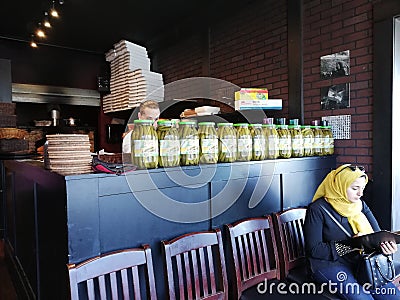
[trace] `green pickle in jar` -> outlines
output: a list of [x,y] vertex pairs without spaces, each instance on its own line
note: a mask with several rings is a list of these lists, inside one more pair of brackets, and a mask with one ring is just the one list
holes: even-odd
[[266,151],[265,149],[266,145],[264,132],[262,130],[262,125],[260,124],[250,124],[250,131],[252,138],[252,160],[264,160]]
[[277,127],[273,124],[263,124],[262,128],[264,132],[266,144],[266,153],[265,158],[268,159],[275,159],[279,157],[279,137],[276,128]]
[[309,157],[314,155],[313,145],[314,143],[314,134],[312,129],[311,126],[307,125],[305,125],[301,127],[302,129],[303,140],[304,156]]
[[303,137],[300,125],[290,125],[289,127],[291,135],[291,146],[292,150],[291,157],[303,157],[304,155],[304,150]]
[[197,124],[199,127],[198,131],[200,148],[200,154],[199,163],[206,164],[218,163],[218,140],[217,133],[215,129],[215,122],[201,122]]
[[313,152],[315,156],[323,156],[323,134],[320,126],[311,126],[312,129],[314,134]]
[[333,155],[334,153],[334,140],[332,132],[330,126],[321,126],[322,134],[322,142],[323,148],[322,146],[323,155]]
[[217,133],[218,137],[218,162],[233,162],[236,160],[237,150],[237,145],[236,132],[233,127],[233,123],[218,123],[217,125],[218,129]]
[[252,139],[250,131],[248,127],[248,123],[235,123],[234,126],[236,131],[237,141],[237,161],[250,161],[252,157]]
[[131,137],[131,153],[132,163],[140,169],[144,169],[157,168],[158,162],[158,141],[157,134],[153,126],[154,121],[150,120],[134,120],[134,128]]
[[158,123],[157,131],[159,146],[159,159],[158,163],[160,167],[168,167],[179,166],[180,162],[180,145],[178,132],[176,128],[172,122],[167,120],[159,120]]
[[291,156],[292,149],[291,148],[291,135],[287,125],[277,125],[277,130],[279,138],[279,158],[290,158]]
[[199,139],[197,130],[195,126],[197,124],[193,121],[179,121],[179,127],[178,131],[180,143],[180,164],[184,166],[198,165],[199,161]]

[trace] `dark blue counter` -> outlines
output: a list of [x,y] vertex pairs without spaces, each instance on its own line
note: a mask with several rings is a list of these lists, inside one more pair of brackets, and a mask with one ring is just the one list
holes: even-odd
[[157,288],[161,299],[165,299],[160,240],[171,239],[187,232],[207,230],[248,217],[264,215],[291,207],[305,206],[309,203],[316,188],[323,178],[336,163],[335,157],[313,157],[294,159],[253,162],[239,162],[231,164],[204,165],[193,167],[146,170],[138,170],[122,176],[106,174],[91,174],[68,176],[61,176],[28,162],[5,161],[6,207],[6,242],[9,254],[19,274],[26,278],[25,289],[41,299],[54,299],[54,292],[65,298],[68,292],[66,263],[78,263],[88,258],[114,250],[138,246],[147,242],[152,248]]

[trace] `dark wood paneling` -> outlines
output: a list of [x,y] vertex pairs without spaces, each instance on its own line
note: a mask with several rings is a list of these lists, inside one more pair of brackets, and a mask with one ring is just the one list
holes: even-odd
[[295,0],[293,1],[288,1],[288,81],[289,85],[288,88],[289,92],[288,99],[288,104],[289,108],[288,113],[290,119],[297,118],[299,119],[300,124],[304,124],[304,112],[303,89],[303,36],[302,32],[303,28],[303,0]]

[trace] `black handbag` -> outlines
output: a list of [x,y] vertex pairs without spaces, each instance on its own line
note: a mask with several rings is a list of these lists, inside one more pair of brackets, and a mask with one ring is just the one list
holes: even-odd
[[387,256],[381,253],[376,251],[367,254],[365,253],[361,254],[361,257],[356,274],[357,281],[367,289],[375,289],[381,287],[390,282],[394,280],[396,276],[395,267],[392,255]]
[[[362,251],[355,276],[359,284],[364,285],[364,289],[375,289],[381,287],[386,284],[394,280],[396,276],[396,269],[394,261],[392,255],[384,255],[378,251],[374,251],[370,253],[366,253]],[[323,209],[327,214],[338,226],[350,239],[352,235],[338,222],[326,208],[322,206]]]

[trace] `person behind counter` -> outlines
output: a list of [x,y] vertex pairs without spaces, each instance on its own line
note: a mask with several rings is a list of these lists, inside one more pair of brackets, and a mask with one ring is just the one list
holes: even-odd
[[[143,120],[153,120],[154,122],[154,126],[157,126],[157,121],[160,115],[160,110],[158,102],[151,100],[146,100],[140,104],[139,109],[138,115],[138,119]],[[128,124],[128,131],[123,134],[122,151],[124,153],[130,153],[131,151],[131,137],[133,128],[133,124]]]
[[[329,284],[334,282],[336,287],[340,286],[356,286],[356,289],[345,289],[339,296],[344,299],[400,299],[400,292],[391,282],[380,288],[380,291],[389,291],[394,294],[380,292],[372,290],[366,292],[356,279],[355,274],[360,256],[359,249],[353,249],[336,242],[349,238],[328,215],[324,208],[331,213],[333,217],[339,221],[347,231],[357,235],[366,234],[381,230],[372,212],[361,198],[368,179],[362,166],[342,165],[328,174],[318,188],[313,198],[313,202],[308,207],[305,219],[304,230],[306,253],[312,277],[316,282]],[[389,255],[397,251],[397,247],[395,243],[386,242],[381,244],[382,254]],[[358,291],[352,295],[352,291]]]

